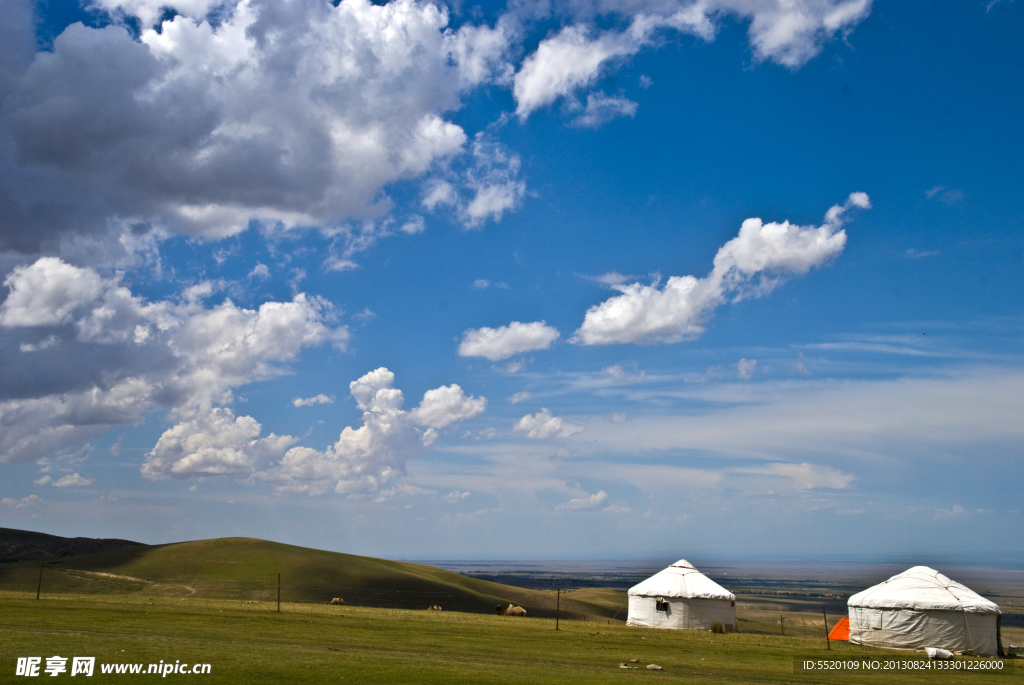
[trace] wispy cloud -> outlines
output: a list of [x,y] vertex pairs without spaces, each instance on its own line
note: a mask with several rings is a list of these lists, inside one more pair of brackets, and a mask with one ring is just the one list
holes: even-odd
[[945,204],[956,204],[964,200],[965,194],[962,190],[955,188],[948,188],[945,186],[937,185],[924,192],[928,200],[937,199]]

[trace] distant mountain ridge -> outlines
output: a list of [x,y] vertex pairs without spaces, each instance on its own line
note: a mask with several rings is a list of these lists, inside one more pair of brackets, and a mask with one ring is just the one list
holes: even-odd
[[54,561],[66,557],[103,552],[131,547],[148,547],[144,544],[128,540],[78,537],[69,538],[31,531],[5,528],[0,528],[0,563],[23,562],[37,562]]

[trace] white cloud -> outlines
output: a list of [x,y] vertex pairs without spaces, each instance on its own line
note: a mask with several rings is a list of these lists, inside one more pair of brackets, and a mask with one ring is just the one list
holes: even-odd
[[441,498],[444,503],[453,504],[463,501],[471,496],[471,492],[467,491],[460,491],[457,490],[450,492]]
[[52,485],[55,487],[63,487],[86,486],[92,485],[95,479],[92,479],[83,477],[76,472],[70,475],[67,475],[55,481]]
[[618,383],[637,382],[643,379],[645,375],[645,371],[640,371],[632,374],[628,372],[620,365],[612,365],[602,369],[602,373],[608,376],[613,380]]
[[749,37],[755,56],[758,60],[770,60],[790,68],[798,68],[820,52],[822,44],[837,34],[850,31],[870,13],[872,0],[812,0],[808,2],[795,3],[784,0],[771,0],[767,2],[744,0],[725,0],[719,5],[742,17],[750,19]]
[[491,281],[484,279],[478,279],[473,282],[473,287],[477,289],[485,289],[491,285]]
[[0,310],[0,325],[9,327],[16,326],[37,326],[61,324],[70,320],[75,310],[97,299],[104,287],[102,279],[93,270],[77,268],[53,257],[42,257],[32,264],[17,267],[5,278],[4,285],[11,289]]
[[614,286],[621,285],[633,279],[635,277],[621,274],[615,271],[612,271],[597,277],[592,277],[592,280],[610,286]]
[[399,231],[411,235],[422,233],[426,230],[425,220],[422,216],[416,215],[411,217],[407,220],[399,227]]
[[518,179],[518,174],[521,164],[518,155],[509,153],[502,145],[488,141],[483,134],[478,134],[473,144],[474,166],[466,172],[465,186],[472,192],[472,198],[460,206],[459,213],[466,228],[476,228],[488,220],[499,221],[505,212],[517,207],[526,192],[526,183]]
[[[322,451],[306,447],[291,447],[279,462],[256,475],[261,479],[273,482],[280,492],[304,492],[315,495],[331,490],[340,493],[359,493],[377,490],[403,473],[407,462],[424,454],[437,437],[437,430],[478,415],[485,409],[485,398],[466,397],[460,387],[454,384],[427,391],[418,407],[408,412],[403,410],[404,398],[402,391],[394,387],[394,373],[381,367],[350,383],[350,390],[363,414],[363,425],[358,428],[345,427],[335,444]],[[418,430],[417,426],[427,427],[425,431]]]
[[450,179],[432,178],[424,182],[422,204],[429,212],[441,207],[451,207],[465,229],[476,229],[489,220],[499,221],[505,213],[518,207],[526,192],[526,183],[519,178],[521,163],[519,156],[481,131],[473,140],[470,158],[463,164],[449,164],[448,175]]
[[[176,417],[189,418],[231,400],[233,388],[279,375],[287,369],[279,365],[294,360],[302,348],[330,342],[343,350],[349,334],[344,327],[331,328],[332,308],[325,300],[300,294],[290,302],[265,302],[256,310],[241,308],[229,300],[208,308],[202,301],[214,291],[210,282],[188,288],[180,301],[168,300],[149,302],[133,294],[115,278],[103,278],[94,271],[44,257],[33,264],[13,270],[6,283],[11,292],[0,308],[5,337],[37,339],[42,335],[59,337],[61,344],[50,349],[39,349],[24,357],[18,367],[7,370],[0,391],[0,462],[30,461],[79,444],[117,425],[139,423],[147,409],[170,408]],[[68,299],[68,283],[92,284]],[[31,315],[28,303],[40,303]]]
[[607,493],[602,490],[592,495],[572,499],[556,506],[557,510],[568,510],[575,511],[593,509],[599,507],[608,497]]
[[208,476],[230,476],[238,478],[246,477],[269,464],[272,460],[281,456],[298,439],[291,436],[278,436],[272,433],[267,438],[260,438],[261,425],[250,416],[237,416],[228,408],[215,408],[202,415],[181,423],[164,432],[153,449],[146,456],[141,472],[144,477],[154,479],[170,477],[189,478]]
[[[31,251],[57,234],[80,250],[91,244],[134,260],[171,232],[218,238],[244,231],[253,219],[267,228],[323,227],[335,232],[347,222],[379,221],[395,208],[385,189],[398,182],[424,177],[467,156],[470,168],[457,179],[432,184],[423,202],[428,209],[451,204],[466,227],[474,228],[515,208],[526,194],[514,153],[487,151],[445,116],[461,107],[464,94],[485,83],[512,88],[520,118],[590,85],[608,68],[655,44],[654,33],[673,29],[712,40],[719,20],[730,15],[748,21],[753,56],[796,68],[815,55],[827,40],[850,31],[870,12],[871,0],[571,0],[559,9],[573,23],[541,42],[516,73],[509,60],[526,36],[516,8],[501,16],[494,26],[466,24],[452,30],[447,10],[431,2],[397,0],[384,6],[357,0],[335,3],[185,0],[174,5],[177,16],[155,27],[166,7],[150,0],[100,0],[95,4],[121,18],[100,29],[72,23],[54,40],[52,50],[33,53],[32,21],[14,21],[4,40],[14,46],[3,77],[7,97],[5,176],[0,186],[4,245]],[[580,125],[596,126],[611,116],[633,115],[635,103],[591,92]],[[602,31],[588,28],[609,15],[620,18],[626,29]],[[416,217],[375,237],[419,231],[423,225]],[[140,17],[142,30],[137,38],[118,25],[126,15]],[[351,255],[329,259],[330,269],[352,268]],[[25,207],[43,207],[47,221],[41,225]]]
[[526,391],[521,391],[509,397],[507,401],[512,404],[516,404],[532,397],[533,396],[530,392]]
[[257,278],[264,280],[270,277],[270,270],[265,264],[257,262],[257,263],[249,273],[248,278]]
[[935,510],[933,517],[935,520],[939,520],[959,518],[968,515],[966,511],[960,504],[956,504],[949,509]]
[[547,408],[543,408],[540,412],[523,416],[514,426],[515,430],[527,432],[527,438],[534,439],[564,438],[582,432],[583,427],[564,422],[562,418],[553,416]]
[[420,405],[410,413],[410,417],[418,425],[426,426],[431,428],[440,429],[457,422],[474,417],[482,413],[486,407],[486,398],[467,397],[457,383],[449,386],[443,386],[426,392]]
[[45,475],[32,483],[36,486],[44,486],[49,484],[52,480],[51,476]]
[[[646,48],[663,42],[654,34],[674,30],[713,40],[719,22],[730,16],[748,23],[753,57],[797,68],[818,53],[824,43],[850,31],[870,13],[871,0],[568,0],[557,8],[564,28],[541,41],[516,72],[510,60],[529,38],[521,6],[502,14],[493,26],[466,23],[450,29],[448,10],[430,1],[399,0],[383,5],[363,1],[270,3],[260,0],[183,0],[174,4],[175,18],[160,22],[167,5],[151,0],[99,0],[93,5],[113,13],[114,24],[97,28],[72,23],[46,51],[34,51],[31,10],[11,9],[4,42],[10,54],[1,76],[6,97],[0,212],[3,246],[31,252],[56,236],[76,250],[99,249],[129,260],[152,255],[155,243],[174,232],[216,238],[244,231],[254,219],[266,229],[320,227],[333,234],[350,222],[379,222],[395,210],[388,187],[466,164],[465,173],[427,184],[424,207],[451,206],[468,229],[515,209],[526,194],[517,156],[500,148],[495,152],[448,119],[469,91],[487,83],[511,88],[520,118],[563,97],[571,99],[570,114],[580,109],[575,93],[591,87],[602,74]],[[590,92],[579,124],[595,126],[613,116],[631,116],[636,106],[625,98]],[[420,231],[423,224],[414,217],[375,237]],[[330,259],[331,269],[352,268],[352,256]],[[142,27],[138,36],[122,28],[127,22]],[[596,30],[597,25],[625,25],[624,30]]]
[[[541,41],[536,50],[527,57],[515,77],[513,92],[517,105],[516,114],[523,120],[536,110],[551,104],[561,97],[572,98],[576,92],[593,84],[599,76],[618,62],[624,61],[654,42],[653,37],[658,30],[676,30],[710,41],[715,37],[717,19],[730,15],[749,21],[749,41],[757,61],[769,60],[793,69],[801,66],[820,52],[822,45],[836,35],[848,33],[870,13],[871,0],[810,0],[798,3],[781,0],[576,0],[569,2],[569,12],[579,23],[565,27],[557,34]],[[608,14],[630,17],[629,27],[622,31],[595,32],[586,24]],[[648,88],[652,80],[641,76],[640,87]],[[632,115],[619,102],[620,114]]]
[[26,497],[18,499],[10,498],[3,498],[0,502],[0,506],[9,509],[16,509],[37,508],[43,505],[43,500],[39,497],[35,495],[30,495]]
[[437,179],[433,179],[425,184],[422,205],[428,210],[432,211],[439,206],[449,206],[458,204],[458,193],[453,185],[445,181]]
[[607,96],[602,92],[588,94],[587,103],[583,113],[574,120],[575,125],[588,128],[598,128],[604,124],[616,118],[623,117],[634,117],[639,104],[621,96]]
[[[105,432],[112,426],[139,423],[143,413],[154,401],[156,388],[143,378],[127,377],[113,385],[89,387],[85,390],[48,394],[43,397],[0,401],[0,421],[6,427],[0,433],[0,462],[7,463],[28,462],[80,444]],[[100,369],[81,369],[90,375]]]
[[520,353],[549,348],[560,335],[556,328],[547,325],[544,321],[528,323],[515,321],[507,326],[502,326],[496,329],[485,327],[464,331],[462,340],[458,348],[458,355],[470,357],[483,357],[491,361],[499,361]]
[[[505,59],[509,38],[501,29],[466,24],[455,30],[448,28],[448,11],[430,2],[397,0],[384,6],[358,0],[327,3],[184,0],[174,5],[178,16],[151,30],[165,6],[146,0],[98,0],[106,10],[142,17],[142,33],[137,39],[118,26],[94,28],[72,23],[54,41],[52,51],[38,53],[16,83],[7,112],[13,174],[3,183],[18,207],[43,204],[50,225],[29,225],[21,214],[0,217],[23,242],[40,241],[57,230],[105,232],[107,218],[118,217],[212,238],[238,233],[254,218],[268,226],[321,226],[383,216],[393,205],[383,189],[394,182],[423,176],[438,162],[463,154],[468,139],[463,129],[442,117],[461,106],[460,96],[480,84],[507,79],[510,68]],[[494,203],[476,216],[479,222],[500,213]]]
[[295,398],[292,402],[293,406],[300,407],[313,406],[319,404],[332,404],[335,400],[335,396],[328,396],[322,393],[315,396],[307,398]]
[[737,377],[743,379],[748,379],[752,378],[757,366],[757,360],[751,359],[749,360],[745,358],[736,363],[737,373]]
[[629,31],[619,33],[609,31],[592,38],[590,30],[583,26],[567,26],[556,35],[541,41],[536,51],[527,57],[515,77],[513,92],[517,105],[516,112],[522,120],[527,118],[531,112],[550,104],[558,98],[571,95],[576,89],[589,85],[598,77],[602,68],[609,60],[626,57],[638,52],[646,41],[648,25],[643,22],[635,22]]
[[845,245],[846,235],[842,227],[847,212],[852,208],[870,208],[868,197],[865,193],[851,193],[846,202],[828,209],[823,225],[803,227],[786,222],[765,224],[758,218],[747,219],[742,225],[738,236],[725,244],[716,254],[713,270],[706,277],[682,276],[670,277],[663,287],[638,283],[611,286],[621,294],[589,309],[581,326],[570,341],[590,345],[617,343],[671,343],[698,337],[704,330],[703,323],[713,310],[730,298],[734,301],[768,294],[788,277],[806,274],[811,268],[824,265],[841,253]]
[[517,373],[527,366],[527,360],[520,358],[509,360],[503,367],[498,367],[503,373],[513,374]]

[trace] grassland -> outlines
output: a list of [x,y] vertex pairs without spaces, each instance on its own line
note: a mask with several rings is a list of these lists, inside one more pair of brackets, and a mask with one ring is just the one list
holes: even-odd
[[[621,589],[586,585],[560,593],[561,629],[555,631],[555,591],[514,587],[422,565],[314,550],[241,537],[152,546],[116,541],[58,538],[15,531],[5,549],[9,562],[0,563],[0,683],[12,681],[18,656],[95,656],[98,663],[211,663],[211,675],[167,675],[173,679],[197,679],[212,683],[616,683],[638,678],[691,683],[734,682],[757,683],[1024,682],[1022,668],[1007,676],[928,674],[794,674],[793,657],[852,655],[908,658],[908,654],[834,643],[826,652],[820,606],[829,588],[810,585],[778,587],[750,582],[737,604],[740,634],[716,635],[686,631],[657,631],[624,627],[626,593]],[[494,615],[495,604],[525,605],[530,615],[524,619]],[[95,682],[129,682],[154,676],[103,675],[97,670]],[[1004,642],[1024,643],[1024,630],[1003,628]],[[276,611],[277,573],[282,574],[282,612]],[[35,599],[41,561],[45,562],[40,600]],[[325,605],[333,597],[343,597],[345,606]],[[843,614],[830,606],[830,625]],[[443,612],[425,611],[429,604],[442,604]],[[634,658],[638,669],[618,668]],[[663,671],[647,671],[649,662],[663,666]],[[781,616],[785,616],[785,636],[779,635]]]
[[[473,578],[430,566],[310,549],[250,538],[225,538],[154,546],[134,546],[58,558],[44,565],[42,586],[44,594],[136,594],[148,597],[276,601],[278,573],[281,577],[283,600],[302,603],[323,603],[340,596],[348,605],[420,609],[435,603],[448,610],[493,614],[495,606],[513,603],[525,607],[531,616],[554,616],[558,604],[563,614],[574,618],[609,619],[621,605],[622,597],[611,590],[591,589],[562,594],[560,601],[554,591],[524,589]],[[34,592],[38,584],[39,562],[0,563],[0,590]]]
[[[150,663],[180,661],[211,664],[211,675],[168,675],[169,679],[218,683],[440,683],[445,685],[503,683],[547,684],[664,682],[683,683],[1024,683],[1024,669],[1017,668],[1012,675],[860,674],[793,674],[793,657],[860,655],[876,659],[907,654],[834,643],[829,652],[821,639],[756,635],[647,630],[583,621],[562,622],[558,632],[552,619],[518,618],[451,612],[284,603],[280,614],[273,603],[181,597],[50,595],[36,602],[32,593],[1,592],[0,601],[0,682],[12,682],[17,656],[95,656],[98,663]],[[128,682],[152,680],[154,676],[99,676],[93,682]],[[638,670],[621,670],[618,664],[637,658]],[[656,663],[663,671],[647,671],[645,665]]]

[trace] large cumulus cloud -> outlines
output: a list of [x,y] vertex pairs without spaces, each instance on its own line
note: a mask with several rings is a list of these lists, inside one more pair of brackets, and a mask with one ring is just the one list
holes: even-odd
[[[0,249],[68,254],[68,236],[130,236],[182,233],[215,238],[236,234],[255,222],[274,227],[316,226],[341,240],[333,265],[349,269],[352,255],[398,227],[423,222],[406,206],[395,207],[387,191],[397,182],[423,182],[422,204],[429,210],[452,207],[452,217],[471,229],[513,210],[527,194],[518,156],[488,134],[471,134],[449,119],[470,90],[486,85],[511,87],[520,119],[564,97],[580,125],[595,127],[616,116],[634,116],[637,103],[591,89],[597,77],[644,49],[656,45],[658,32],[679,31],[710,41],[726,17],[748,22],[753,57],[796,69],[817,54],[824,43],[853,29],[870,12],[871,0],[565,0],[549,8],[541,3],[513,4],[491,25],[466,22],[453,29],[447,8],[428,0],[396,0],[380,6],[361,0],[330,3],[317,0],[184,0],[173,5],[176,16],[166,20],[168,4],[151,0],[96,0],[91,6],[109,12],[110,24],[95,28],[73,23],[54,39],[51,51],[35,51],[31,0],[7,0],[0,49]],[[523,51],[540,17],[560,25],[531,52]],[[123,27],[136,21],[143,30],[135,36]],[[586,90],[585,106],[575,99]]]
[[261,426],[250,416],[237,417],[229,410],[215,408],[198,417],[183,422],[166,431],[147,457],[141,473],[148,478],[193,478],[227,476],[243,479],[250,477],[274,483],[278,492],[303,492],[316,495],[332,490],[339,493],[358,493],[376,490],[405,472],[408,460],[422,456],[438,436],[438,430],[476,416],[485,410],[487,400],[466,395],[458,385],[443,386],[426,392],[419,406],[411,411],[403,410],[404,398],[402,391],[394,387],[394,373],[381,367],[350,383],[350,392],[363,414],[360,428],[345,427],[336,442],[323,450],[293,445],[299,438],[272,434],[260,438]]
[[214,294],[209,282],[187,289],[180,298],[150,301],[134,294],[118,277],[104,277],[92,269],[74,266],[56,258],[46,257],[14,269],[4,281],[9,292],[0,307],[0,445],[0,462],[30,461],[77,446],[115,426],[141,422],[147,409],[170,409],[176,417],[189,418],[205,415],[218,405],[231,401],[234,388],[283,373],[303,348],[329,343],[344,349],[349,331],[333,324],[332,306],[324,300],[299,293],[289,302],[266,302],[256,309],[242,308],[227,298],[212,307],[204,302]]
[[[26,65],[24,51],[8,56],[7,74],[2,126],[10,153],[0,160],[4,246],[33,251],[49,235],[71,229],[85,232],[107,230],[113,220],[219,238],[245,229],[251,219],[282,225],[336,226],[350,219],[380,218],[391,209],[391,201],[380,191],[391,183],[424,175],[438,161],[461,153],[469,137],[443,115],[460,106],[460,94],[505,72],[506,40],[500,30],[470,25],[450,31],[447,11],[431,3],[397,0],[381,7],[364,0],[347,0],[337,4],[300,0],[284,3],[247,0],[218,7],[220,22],[208,21],[209,2],[177,3],[179,15],[135,38],[119,25],[92,28],[74,23],[55,38],[51,52],[40,52]],[[137,15],[149,27],[163,10],[148,2],[102,3],[110,11]]]

